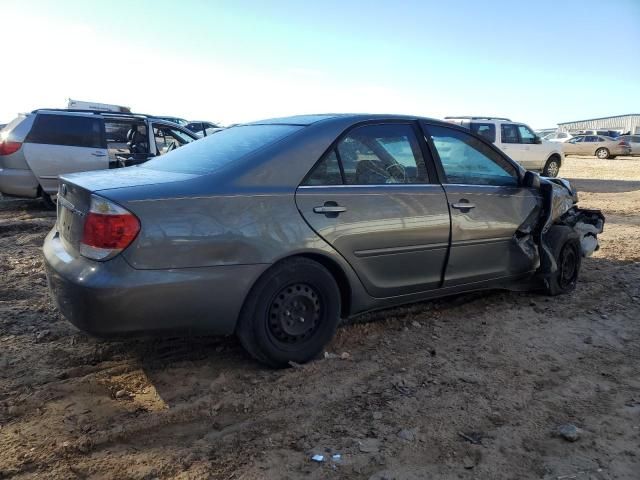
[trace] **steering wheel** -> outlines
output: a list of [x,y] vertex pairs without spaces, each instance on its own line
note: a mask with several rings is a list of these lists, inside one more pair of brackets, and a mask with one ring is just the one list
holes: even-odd
[[393,163],[384,168],[390,177],[389,181],[392,179],[397,182],[393,182],[387,181],[387,183],[406,183],[406,170],[404,166],[399,163]]
[[167,147],[164,153],[168,153],[177,148],[176,142],[175,141],[171,141]]

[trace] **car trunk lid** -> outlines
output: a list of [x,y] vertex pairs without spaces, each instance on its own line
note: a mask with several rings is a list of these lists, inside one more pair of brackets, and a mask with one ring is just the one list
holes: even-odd
[[91,205],[91,196],[95,193],[109,199],[108,191],[118,189],[131,188],[144,185],[149,185],[187,180],[197,175],[158,171],[130,167],[119,170],[110,170],[78,173],[61,176],[58,190],[57,219],[57,228],[62,242],[68,252],[75,255],[79,254],[82,239],[85,220]]

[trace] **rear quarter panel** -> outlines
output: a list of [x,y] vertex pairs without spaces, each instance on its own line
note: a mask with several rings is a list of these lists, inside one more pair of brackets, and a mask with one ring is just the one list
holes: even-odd
[[294,192],[283,187],[265,191],[239,190],[202,196],[176,196],[168,198],[125,202],[124,206],[137,215],[141,222],[141,230],[135,241],[124,253],[125,258],[134,268],[145,269],[185,268],[224,265],[272,263],[290,252],[319,249],[323,249],[327,246],[306,224],[299,213],[294,202]]

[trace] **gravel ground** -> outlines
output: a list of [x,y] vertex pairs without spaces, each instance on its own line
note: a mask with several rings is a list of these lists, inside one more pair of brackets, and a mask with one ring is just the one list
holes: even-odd
[[[584,262],[581,281],[573,294],[549,299],[543,295],[494,291],[413,305],[369,315],[340,329],[325,358],[302,367],[279,371],[267,370],[249,359],[234,339],[209,337],[159,339],[99,340],[86,336],[59,317],[48,296],[40,249],[44,237],[55,221],[52,213],[42,210],[37,201],[0,200],[0,478],[240,479],[309,478],[379,479],[639,479],[640,474],[640,158],[601,161],[590,158],[569,158],[560,174],[575,181],[581,193],[581,206],[604,209],[607,219],[600,250]],[[312,454],[324,455],[324,462],[311,462]]]

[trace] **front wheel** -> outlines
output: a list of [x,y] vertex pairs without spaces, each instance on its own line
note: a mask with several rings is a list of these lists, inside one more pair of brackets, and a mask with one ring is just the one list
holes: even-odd
[[557,177],[560,167],[560,161],[555,157],[550,157],[546,163],[542,173],[546,177]]
[[610,154],[610,153],[607,148],[602,147],[602,148],[597,149],[595,153],[597,158],[601,159],[601,160],[609,158]]
[[547,236],[545,241],[552,250],[557,267],[556,271],[551,274],[547,281],[547,285],[546,290],[548,294],[553,296],[568,293],[574,290],[576,286],[581,266],[582,254],[579,237],[570,226],[554,226]]
[[304,363],[315,358],[333,337],[340,319],[341,304],[339,288],[330,272],[317,262],[304,258],[292,258],[275,265],[260,278],[248,296],[239,318],[236,333],[242,345],[255,359],[275,368],[287,367],[291,362]]

